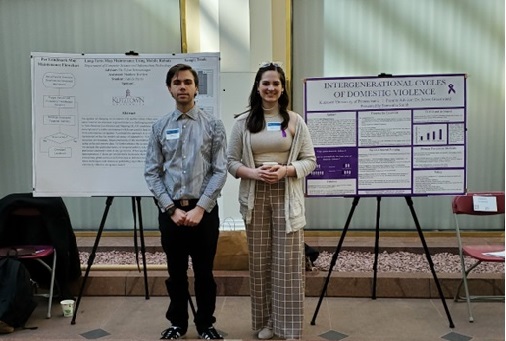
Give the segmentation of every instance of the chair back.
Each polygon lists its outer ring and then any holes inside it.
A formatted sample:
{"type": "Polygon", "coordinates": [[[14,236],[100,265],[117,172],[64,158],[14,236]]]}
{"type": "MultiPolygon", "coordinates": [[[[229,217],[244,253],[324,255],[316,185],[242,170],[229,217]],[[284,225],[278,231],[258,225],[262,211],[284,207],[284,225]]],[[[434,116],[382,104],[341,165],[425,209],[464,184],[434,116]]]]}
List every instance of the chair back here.
{"type": "MultiPolygon", "coordinates": [[[[0,199],[0,247],[8,247],[14,245],[34,246],[41,245],[52,245],[58,255],[56,269],[56,279],[62,297],[72,297],[70,282],[81,276],[79,253],[75,235],[73,231],[68,211],[61,197],[34,197],[32,193],[12,193],[0,199]]],[[[44,272],[42,276],[48,275],[44,272]]]]}
{"type": "Polygon", "coordinates": [[[0,242],[0,246],[17,245],[33,245],[52,244],[51,241],[50,235],[44,220],[43,214],[40,209],[34,206],[27,205],[14,208],[6,217],[6,225],[2,232],[2,239],[0,242]]]}
{"type": "Polygon", "coordinates": [[[481,215],[491,215],[504,214],[505,212],[504,192],[496,191],[498,192],[469,192],[464,195],[459,195],[454,197],[452,201],[452,209],[454,214],[481,215]],[[491,196],[496,198],[497,206],[497,211],[474,211],[473,196],[483,196],[487,197],[491,196]]]}

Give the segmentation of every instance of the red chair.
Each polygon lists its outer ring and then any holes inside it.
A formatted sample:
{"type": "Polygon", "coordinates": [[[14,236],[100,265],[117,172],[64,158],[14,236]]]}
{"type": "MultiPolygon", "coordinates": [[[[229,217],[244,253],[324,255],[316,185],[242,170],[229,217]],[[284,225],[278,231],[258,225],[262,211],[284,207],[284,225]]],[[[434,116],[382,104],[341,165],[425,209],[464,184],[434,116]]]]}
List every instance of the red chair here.
{"type": "MultiPolygon", "coordinates": [[[[69,214],[64,202],[61,197],[33,197],[33,193],[11,193],[0,199],[0,247],[9,247],[15,245],[52,245],[57,252],[57,258],[55,276],[55,296],[61,299],[74,299],[72,288],[72,282],[78,279],[81,275],[81,268],[78,249],[69,214]]],[[[47,271],[32,261],[25,261],[26,264],[34,279],[48,288],[50,280],[47,271]]],[[[52,260],[48,256],[45,262],[51,266],[52,260]]]]}
{"type": "MultiPolygon", "coordinates": [[[[459,216],[464,215],[481,216],[504,215],[505,211],[504,198],[504,192],[469,192],[464,195],[455,196],[452,201],[452,209],[454,214],[456,231],[462,271],[462,278],[457,289],[454,300],[465,299],[467,303],[469,315],[469,322],[474,322],[471,306],[471,301],[486,300],[504,300],[504,295],[500,296],[470,296],[468,284],[468,276],[470,272],[483,262],[492,262],[505,263],[504,255],[487,255],[490,253],[495,253],[504,252],[505,248],[504,244],[490,245],[463,245],[462,242],[459,224],[459,216]],[[464,256],[471,257],[477,261],[466,269],[464,256]],[[465,296],[460,296],[460,288],[464,285],[465,296]]],[[[500,228],[504,229],[504,222],[500,228]]]]}
{"type": "MultiPolygon", "coordinates": [[[[40,245],[32,243],[36,245],[21,243],[13,243],[13,245],[3,245],[0,248],[0,257],[10,256],[20,259],[33,260],[41,264],[44,268],[48,270],[50,274],[49,289],[47,293],[41,293],[35,292],[34,296],[42,296],[48,298],[48,303],[47,318],[51,318],[51,311],[54,292],[56,267],[57,261],[57,255],[55,247],[52,245],[40,245]],[[47,258],[52,256],[52,262],[46,262],[47,258]]],[[[42,214],[40,210],[32,207],[28,208],[23,207],[12,210],[12,215],[16,217],[40,217],[42,214]]]]}
{"type": "Polygon", "coordinates": [[[54,290],[56,263],[57,256],[54,247],[49,245],[22,245],[18,246],[4,247],[0,248],[0,257],[5,257],[7,256],[19,259],[31,259],[39,263],[50,272],[50,286],[47,294],[34,293],[35,296],[39,296],[48,297],[48,303],[47,318],[51,318],[51,310],[54,290]],[[52,266],[49,266],[43,259],[44,258],[53,255],[52,266]]]}

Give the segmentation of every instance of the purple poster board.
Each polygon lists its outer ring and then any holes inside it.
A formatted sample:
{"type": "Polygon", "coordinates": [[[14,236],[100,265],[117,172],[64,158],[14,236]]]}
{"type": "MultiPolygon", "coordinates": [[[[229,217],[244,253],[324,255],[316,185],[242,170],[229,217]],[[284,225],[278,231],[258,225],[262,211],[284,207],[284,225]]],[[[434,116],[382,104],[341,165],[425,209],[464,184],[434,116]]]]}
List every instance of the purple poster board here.
{"type": "Polygon", "coordinates": [[[423,196],[464,194],[466,186],[466,133],[467,129],[466,90],[466,74],[440,74],[436,75],[409,75],[385,77],[359,77],[307,78],[304,84],[304,114],[315,148],[317,159],[317,167],[306,179],[306,195],[312,197],[381,196],[423,196]]]}

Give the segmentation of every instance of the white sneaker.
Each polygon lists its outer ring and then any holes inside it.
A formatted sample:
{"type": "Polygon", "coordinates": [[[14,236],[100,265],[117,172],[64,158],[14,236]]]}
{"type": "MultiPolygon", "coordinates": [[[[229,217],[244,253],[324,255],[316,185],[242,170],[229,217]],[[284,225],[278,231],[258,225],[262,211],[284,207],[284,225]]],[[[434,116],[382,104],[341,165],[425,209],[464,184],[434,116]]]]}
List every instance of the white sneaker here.
{"type": "Polygon", "coordinates": [[[263,340],[267,340],[273,338],[274,334],[271,328],[266,327],[264,328],[258,332],[258,339],[263,340]]]}

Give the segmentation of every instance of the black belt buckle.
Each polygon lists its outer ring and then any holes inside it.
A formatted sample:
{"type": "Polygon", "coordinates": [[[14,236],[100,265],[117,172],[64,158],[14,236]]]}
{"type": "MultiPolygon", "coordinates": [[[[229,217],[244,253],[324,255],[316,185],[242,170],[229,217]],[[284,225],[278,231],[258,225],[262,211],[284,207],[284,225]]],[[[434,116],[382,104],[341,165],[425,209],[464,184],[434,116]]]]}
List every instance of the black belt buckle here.
{"type": "Polygon", "coordinates": [[[181,199],[180,201],[180,205],[183,207],[189,206],[189,204],[190,204],[188,199],[181,199]]]}

